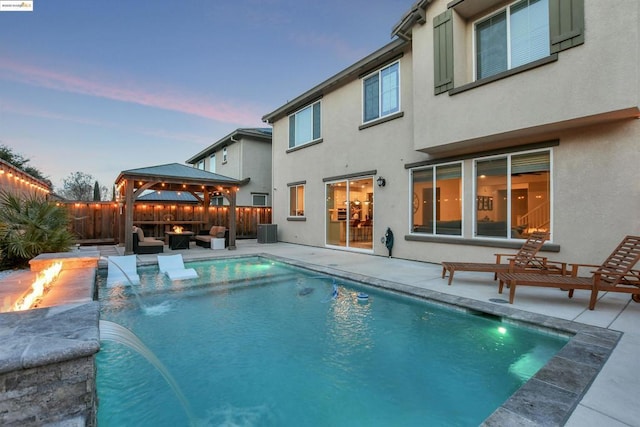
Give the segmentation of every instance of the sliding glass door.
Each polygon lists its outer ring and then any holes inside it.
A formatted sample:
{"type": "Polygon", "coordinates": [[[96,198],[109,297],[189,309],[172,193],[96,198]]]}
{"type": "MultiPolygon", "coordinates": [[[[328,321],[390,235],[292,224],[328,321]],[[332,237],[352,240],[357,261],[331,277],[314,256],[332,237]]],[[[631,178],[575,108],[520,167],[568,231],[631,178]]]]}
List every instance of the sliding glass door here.
{"type": "Polygon", "coordinates": [[[346,247],[356,249],[373,250],[373,177],[348,179],[326,184],[326,244],[330,246],[346,247]]]}

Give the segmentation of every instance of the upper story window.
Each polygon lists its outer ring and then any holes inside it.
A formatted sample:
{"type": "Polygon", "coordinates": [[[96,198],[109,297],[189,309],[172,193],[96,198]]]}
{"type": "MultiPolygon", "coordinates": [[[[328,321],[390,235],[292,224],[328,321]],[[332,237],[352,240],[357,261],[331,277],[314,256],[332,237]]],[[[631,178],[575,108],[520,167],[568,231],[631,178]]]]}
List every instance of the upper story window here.
{"type": "Polygon", "coordinates": [[[211,154],[209,160],[209,171],[213,173],[217,172],[216,171],[216,158],[215,154],[211,154]]]}
{"type": "Polygon", "coordinates": [[[363,79],[363,123],[375,120],[399,111],[400,107],[400,101],[399,62],[396,62],[386,67],[379,70],[363,79]]]}
{"type": "Polygon", "coordinates": [[[469,79],[493,81],[490,77],[505,73],[526,71],[528,65],[535,66],[537,61],[546,57],[553,59],[551,55],[584,44],[584,0],[519,0],[495,12],[475,22],[470,21],[471,17],[480,15],[484,11],[502,4],[502,0],[487,0],[483,1],[455,1],[449,9],[433,18],[434,60],[434,95],[445,93],[459,86],[469,83],[464,72],[455,72],[456,66],[466,70],[467,57],[474,60],[473,72],[469,79]],[[473,33],[473,43],[465,43],[467,32],[473,33]],[[454,76],[459,79],[464,81],[454,81],[454,76]]]}
{"type": "Polygon", "coordinates": [[[222,162],[223,164],[227,162],[228,158],[227,153],[227,147],[224,147],[222,153],[222,162]]]}
{"type": "Polygon", "coordinates": [[[203,170],[205,169],[205,163],[204,159],[197,162],[195,167],[198,169],[203,170]]]}
{"type": "Polygon", "coordinates": [[[549,9],[548,0],[521,0],[490,16],[476,23],[475,28],[475,43],[476,79],[482,79],[536,60],[548,56],[550,52],[549,21],[549,9]]]}
{"type": "Polygon", "coordinates": [[[319,100],[313,104],[309,105],[293,114],[289,116],[289,148],[291,148],[302,145],[317,140],[321,138],[321,104],[319,100]]]}

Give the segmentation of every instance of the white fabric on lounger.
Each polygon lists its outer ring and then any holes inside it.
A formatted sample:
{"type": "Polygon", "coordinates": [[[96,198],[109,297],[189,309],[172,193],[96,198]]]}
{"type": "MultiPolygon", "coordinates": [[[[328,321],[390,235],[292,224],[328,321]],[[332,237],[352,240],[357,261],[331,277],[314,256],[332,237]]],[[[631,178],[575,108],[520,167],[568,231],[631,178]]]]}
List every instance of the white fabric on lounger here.
{"type": "Polygon", "coordinates": [[[108,263],[107,286],[112,286],[117,283],[121,283],[125,285],[130,284],[140,284],[140,278],[137,272],[136,255],[127,255],[125,256],[112,256],[108,257],[108,263]]]}
{"type": "Polygon", "coordinates": [[[171,280],[179,280],[197,278],[198,275],[194,268],[185,268],[182,256],[180,253],[175,255],[157,256],[159,269],[161,273],[165,273],[171,280]]]}

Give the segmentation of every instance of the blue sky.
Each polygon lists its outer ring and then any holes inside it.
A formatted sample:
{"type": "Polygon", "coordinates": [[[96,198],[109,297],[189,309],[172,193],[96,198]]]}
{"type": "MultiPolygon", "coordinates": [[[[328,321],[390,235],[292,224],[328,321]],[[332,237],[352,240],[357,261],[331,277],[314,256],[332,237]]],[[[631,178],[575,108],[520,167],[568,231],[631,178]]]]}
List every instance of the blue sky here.
{"type": "Polygon", "coordinates": [[[389,42],[392,27],[411,6],[414,0],[191,0],[181,1],[153,0],[119,1],[33,0],[34,12],[1,12],[0,18],[0,142],[31,160],[30,164],[48,176],[56,187],[61,187],[63,178],[76,171],[90,174],[102,184],[110,188],[119,171],[174,162],[180,163],[238,127],[264,127],[261,117],[389,42]]]}

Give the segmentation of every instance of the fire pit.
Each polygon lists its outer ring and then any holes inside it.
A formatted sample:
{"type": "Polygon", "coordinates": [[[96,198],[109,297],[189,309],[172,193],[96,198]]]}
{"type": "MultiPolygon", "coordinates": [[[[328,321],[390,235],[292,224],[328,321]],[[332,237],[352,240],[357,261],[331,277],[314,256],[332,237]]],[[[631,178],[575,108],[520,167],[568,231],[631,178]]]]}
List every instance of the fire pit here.
{"type": "Polygon", "coordinates": [[[92,299],[99,256],[99,252],[81,250],[56,254],[42,254],[30,262],[31,270],[15,272],[3,277],[0,284],[0,383],[5,385],[2,411],[0,411],[0,425],[94,425],[97,401],[95,391],[95,365],[94,356],[99,350],[99,304],[92,299]]]}

